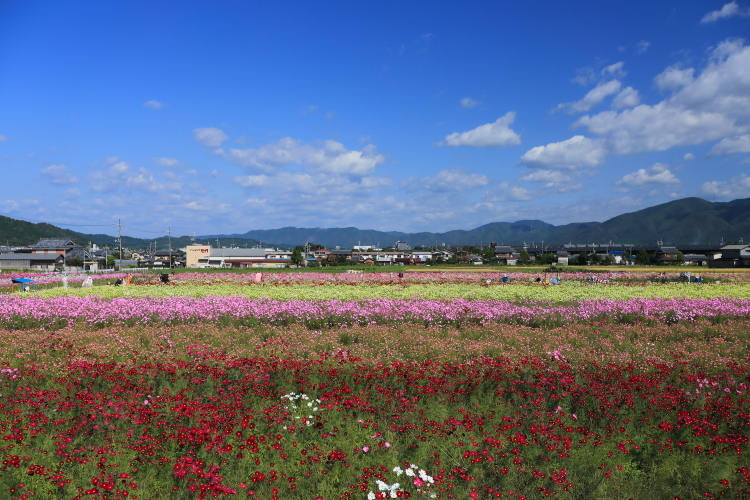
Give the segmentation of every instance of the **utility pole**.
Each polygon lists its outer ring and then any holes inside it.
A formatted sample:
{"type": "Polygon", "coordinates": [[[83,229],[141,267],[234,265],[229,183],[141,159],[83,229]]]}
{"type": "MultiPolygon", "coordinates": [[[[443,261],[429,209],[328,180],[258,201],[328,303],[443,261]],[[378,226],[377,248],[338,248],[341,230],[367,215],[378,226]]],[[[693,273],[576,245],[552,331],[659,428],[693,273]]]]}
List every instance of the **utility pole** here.
{"type": "Polygon", "coordinates": [[[172,266],[172,258],[171,239],[171,227],[169,227],[168,230],[168,235],[169,255],[169,267],[171,270],[172,266]]]}
{"type": "Polygon", "coordinates": [[[119,254],[120,270],[122,267],[122,240],[121,225],[121,221],[122,220],[118,219],[118,230],[119,250],[119,254]]]}

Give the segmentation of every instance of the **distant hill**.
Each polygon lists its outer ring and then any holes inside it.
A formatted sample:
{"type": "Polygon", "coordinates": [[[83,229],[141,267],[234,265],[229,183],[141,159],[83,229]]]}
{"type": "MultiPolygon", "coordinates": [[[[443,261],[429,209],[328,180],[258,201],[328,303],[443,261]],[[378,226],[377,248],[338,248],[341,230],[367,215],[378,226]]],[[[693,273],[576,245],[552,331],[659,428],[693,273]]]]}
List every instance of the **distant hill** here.
{"type": "MultiPolygon", "coordinates": [[[[393,246],[396,241],[405,241],[412,246],[455,245],[496,243],[511,245],[544,241],[546,246],[572,242],[582,244],[611,242],[634,245],[655,244],[658,239],[671,244],[718,243],[722,238],[726,241],[741,239],[750,243],[750,198],[723,202],[711,202],[698,198],[685,198],[615,217],[604,222],[581,222],[556,226],[537,220],[524,220],[513,222],[494,222],[469,230],[455,230],[442,233],[421,232],[407,233],[391,231],[362,230],[355,227],[337,228],[305,228],[287,227],[269,230],[252,230],[242,234],[199,236],[194,242],[215,245],[217,237],[221,246],[253,247],[257,245],[287,248],[309,242],[326,246],[348,248],[359,244],[368,245],[393,246]]],[[[43,223],[37,224],[0,216],[0,245],[20,246],[33,244],[41,237],[69,237],[79,244],[86,245],[90,242],[103,246],[116,247],[118,243],[115,237],[103,234],[84,234],[43,223]]],[[[164,249],[168,247],[168,239],[165,235],[152,239],[123,236],[123,246],[131,248],[149,248],[164,249]]],[[[189,236],[172,237],[172,248],[179,248],[191,244],[192,240],[189,236]]]]}
{"type": "Polygon", "coordinates": [[[202,236],[202,238],[251,238],[274,244],[301,245],[308,241],[328,247],[339,246],[346,249],[359,244],[393,246],[397,240],[405,241],[412,246],[432,246],[436,244],[458,245],[496,242],[504,244],[541,243],[551,245],[569,243],[600,243],[610,241],[633,245],[654,244],[659,240],[674,244],[695,244],[743,238],[750,242],[750,198],[724,202],[711,202],[698,198],[685,198],[615,217],[604,222],[582,222],[556,226],[537,220],[525,220],[513,222],[494,222],[469,230],[455,230],[443,233],[421,232],[417,233],[388,232],[372,230],[361,230],[354,227],[338,228],[304,228],[288,227],[270,230],[252,230],[242,234],[202,236]]]}
{"type": "MultiPolygon", "coordinates": [[[[27,246],[35,243],[41,238],[70,238],[76,243],[86,247],[92,242],[100,247],[108,246],[113,248],[119,245],[116,237],[104,234],[84,234],[45,223],[33,223],[0,215],[0,245],[17,246],[27,246]]],[[[123,247],[132,248],[150,248],[160,250],[169,248],[169,240],[167,236],[161,236],[151,239],[136,238],[123,235],[122,241],[123,247]]],[[[228,238],[220,237],[220,244],[252,247],[259,243],[257,239],[237,238],[228,238]]],[[[171,245],[173,249],[179,248],[194,243],[189,236],[171,237],[171,245]]],[[[195,238],[195,244],[215,244],[215,237],[211,241],[201,238],[195,238]]]]}

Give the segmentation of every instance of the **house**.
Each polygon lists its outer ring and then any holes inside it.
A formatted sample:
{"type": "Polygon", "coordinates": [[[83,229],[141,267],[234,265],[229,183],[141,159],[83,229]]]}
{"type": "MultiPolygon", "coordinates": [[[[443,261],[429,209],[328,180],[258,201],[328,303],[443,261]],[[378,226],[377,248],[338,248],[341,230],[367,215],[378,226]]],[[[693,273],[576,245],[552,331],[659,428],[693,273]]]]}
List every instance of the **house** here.
{"type": "Polygon", "coordinates": [[[746,244],[730,244],[721,248],[721,259],[709,260],[709,268],[728,268],[741,267],[745,268],[750,267],[750,245],[746,244]]]}
{"type": "Polygon", "coordinates": [[[696,254],[685,254],[684,257],[685,265],[704,266],[708,264],[708,258],[706,255],[696,254]]]}
{"type": "Polygon", "coordinates": [[[519,258],[520,258],[520,254],[514,253],[514,249],[509,246],[494,246],[494,255],[495,259],[507,265],[516,265],[519,258]]]}
{"type": "Polygon", "coordinates": [[[26,249],[21,249],[20,252],[29,252],[35,254],[47,254],[54,253],[63,254],[66,260],[76,258],[82,261],[91,257],[82,246],[75,243],[70,238],[43,238],[26,249]]]}
{"type": "Polygon", "coordinates": [[[333,262],[341,260],[341,256],[342,257],[349,262],[352,258],[353,253],[352,250],[332,250],[328,252],[327,259],[329,262],[333,262]]]}
{"type": "Polygon", "coordinates": [[[674,264],[679,263],[678,255],[680,252],[676,247],[672,246],[661,246],[655,251],[656,260],[658,264],[674,264]]]}
{"type": "Polygon", "coordinates": [[[313,250],[312,253],[313,257],[317,259],[327,259],[328,254],[330,251],[326,249],[319,249],[317,250],[313,250]]]}
{"type": "Polygon", "coordinates": [[[63,254],[59,253],[17,253],[4,253],[0,254],[0,269],[11,269],[41,271],[53,271],[57,268],[62,268],[65,262],[65,258],[63,254]]]}
{"type": "Polygon", "coordinates": [[[563,266],[567,266],[569,265],[570,253],[564,250],[558,250],[555,255],[557,264],[563,266]]]}
{"type": "Polygon", "coordinates": [[[154,252],[153,257],[155,265],[165,265],[169,266],[173,260],[177,258],[179,254],[178,252],[166,250],[167,251],[160,251],[154,252]]]}
{"type": "Polygon", "coordinates": [[[398,251],[403,251],[410,250],[411,246],[406,242],[397,241],[395,244],[394,249],[398,251]]]}

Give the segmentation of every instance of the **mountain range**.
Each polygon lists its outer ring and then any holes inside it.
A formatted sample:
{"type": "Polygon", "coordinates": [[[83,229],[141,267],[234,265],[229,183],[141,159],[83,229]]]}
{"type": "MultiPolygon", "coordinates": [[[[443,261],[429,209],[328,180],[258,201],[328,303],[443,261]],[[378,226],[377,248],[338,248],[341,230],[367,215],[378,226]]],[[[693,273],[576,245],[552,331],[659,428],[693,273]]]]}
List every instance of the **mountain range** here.
{"type": "MultiPolygon", "coordinates": [[[[245,233],[204,235],[194,239],[184,236],[171,238],[172,248],[184,247],[192,242],[213,244],[218,237],[220,245],[290,247],[308,242],[329,247],[349,248],[359,244],[386,247],[393,246],[398,241],[406,241],[410,246],[459,245],[474,245],[495,243],[510,245],[535,242],[550,245],[570,243],[588,244],[609,242],[635,245],[654,244],[659,240],[667,244],[699,244],[733,240],[750,242],[750,198],[733,200],[729,202],[711,202],[694,197],[677,200],[617,216],[604,222],[582,222],[555,226],[539,220],[524,220],[513,222],[494,222],[469,230],[455,230],[442,233],[423,232],[411,233],[392,231],[362,230],[354,227],[338,228],[302,228],[290,227],[266,230],[250,230],[245,233]]],[[[0,244],[27,245],[35,242],[42,237],[69,237],[80,244],[117,245],[117,238],[102,234],[84,234],[42,223],[36,224],[0,216],[0,244]]],[[[145,248],[151,245],[159,249],[166,248],[168,238],[142,239],[123,236],[123,246],[145,248]]]]}
{"type": "Polygon", "coordinates": [[[535,242],[550,245],[570,243],[601,243],[608,242],[638,245],[654,244],[659,240],[673,244],[698,244],[743,239],[750,242],[750,198],[734,200],[729,202],[711,202],[695,197],[681,199],[617,216],[604,222],[582,222],[555,226],[539,220],[524,220],[513,222],[494,222],[469,230],[455,230],[443,233],[421,232],[417,233],[387,232],[372,230],[361,230],[354,227],[338,228],[302,228],[290,227],[268,230],[252,230],[242,234],[204,236],[203,238],[251,238],[263,241],[293,245],[301,245],[308,241],[328,247],[337,246],[348,248],[360,244],[386,247],[393,246],[396,241],[406,241],[410,246],[459,245],[478,245],[492,242],[509,245],[535,242]]]}

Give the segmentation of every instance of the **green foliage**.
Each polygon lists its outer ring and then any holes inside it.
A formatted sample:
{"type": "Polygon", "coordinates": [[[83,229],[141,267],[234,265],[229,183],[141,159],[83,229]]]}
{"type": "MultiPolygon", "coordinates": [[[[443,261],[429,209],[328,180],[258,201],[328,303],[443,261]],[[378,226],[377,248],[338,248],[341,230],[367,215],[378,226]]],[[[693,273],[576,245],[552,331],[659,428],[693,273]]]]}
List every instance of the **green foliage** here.
{"type": "Polygon", "coordinates": [[[304,263],[303,248],[300,246],[296,246],[293,251],[291,258],[292,264],[296,266],[300,266],[304,263]]]}
{"type": "Polygon", "coordinates": [[[638,265],[649,265],[651,262],[651,257],[648,253],[644,248],[640,248],[636,254],[635,259],[635,263],[638,265]]]}

